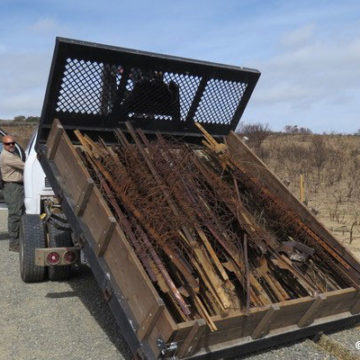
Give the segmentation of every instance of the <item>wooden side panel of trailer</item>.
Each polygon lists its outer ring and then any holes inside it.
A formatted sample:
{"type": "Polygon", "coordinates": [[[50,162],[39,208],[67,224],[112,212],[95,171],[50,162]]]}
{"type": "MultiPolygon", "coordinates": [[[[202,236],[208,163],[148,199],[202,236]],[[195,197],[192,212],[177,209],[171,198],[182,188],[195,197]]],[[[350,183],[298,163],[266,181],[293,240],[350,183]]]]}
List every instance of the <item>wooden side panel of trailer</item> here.
{"type": "MultiPolygon", "coordinates": [[[[217,331],[213,332],[206,328],[196,341],[196,346],[189,349],[187,356],[193,355],[196,351],[214,347],[218,347],[232,341],[241,341],[247,338],[254,340],[258,339],[273,333],[286,333],[286,330],[294,327],[300,329],[304,327],[309,326],[318,321],[332,321],[331,317],[340,314],[345,318],[351,318],[352,314],[356,314],[360,313],[358,308],[354,308],[359,300],[359,292],[353,288],[349,288],[321,294],[322,295],[317,297],[306,297],[287,301],[269,306],[265,308],[259,308],[251,309],[249,313],[239,312],[231,314],[222,318],[220,316],[212,317],[218,329],[217,331]]],[[[178,324],[178,328],[172,340],[178,342],[179,346],[185,342],[192,330],[194,323],[190,322],[178,324]]]]}
{"type": "Polygon", "coordinates": [[[122,300],[130,310],[129,318],[140,341],[147,341],[156,357],[160,353],[155,341],[159,338],[167,341],[177,327],[132,249],[128,243],[122,230],[114,220],[112,213],[99,190],[92,183],[91,177],[78,153],[58,121],[54,121],[47,143],[47,156],[56,170],[61,187],[66,196],[73,200],[73,212],[86,226],[94,241],[94,252],[105,260],[111,273],[107,274],[110,283],[114,282],[121,291],[122,300]]]}

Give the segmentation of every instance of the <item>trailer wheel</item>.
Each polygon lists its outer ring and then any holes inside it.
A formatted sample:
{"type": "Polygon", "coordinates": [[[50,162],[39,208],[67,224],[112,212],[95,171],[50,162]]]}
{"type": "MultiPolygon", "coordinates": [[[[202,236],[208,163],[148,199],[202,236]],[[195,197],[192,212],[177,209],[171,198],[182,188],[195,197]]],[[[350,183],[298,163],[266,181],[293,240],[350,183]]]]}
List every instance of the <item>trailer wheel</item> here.
{"type": "MultiPolygon", "coordinates": [[[[48,231],[49,241],[49,247],[72,247],[73,244],[70,231],[63,230],[56,228],[52,223],[48,223],[47,227],[48,231]]],[[[71,265],[66,265],[62,266],[49,266],[48,271],[49,279],[52,281],[56,281],[65,280],[69,278],[71,274],[71,265]]]]}
{"type": "Polygon", "coordinates": [[[25,282],[40,282],[45,279],[46,271],[46,267],[36,266],[35,263],[35,248],[44,248],[46,247],[44,227],[39,215],[26,215],[26,214],[21,217],[19,240],[20,244],[19,254],[21,279],[25,282]]]}

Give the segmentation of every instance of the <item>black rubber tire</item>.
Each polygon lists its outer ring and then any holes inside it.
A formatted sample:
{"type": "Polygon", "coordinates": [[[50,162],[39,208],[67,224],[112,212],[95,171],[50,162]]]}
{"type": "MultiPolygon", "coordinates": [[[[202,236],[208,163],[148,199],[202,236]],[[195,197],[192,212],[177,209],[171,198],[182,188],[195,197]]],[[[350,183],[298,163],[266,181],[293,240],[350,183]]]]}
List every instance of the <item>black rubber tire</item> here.
{"type": "MultiPolygon", "coordinates": [[[[72,247],[73,244],[70,231],[66,231],[56,228],[53,224],[49,223],[47,225],[49,240],[49,247],[72,247]]],[[[71,271],[72,265],[65,265],[63,266],[49,266],[48,271],[49,279],[52,281],[59,281],[68,279],[71,275],[71,271]]]]}
{"type": "Polygon", "coordinates": [[[19,252],[20,272],[22,280],[27,283],[34,282],[40,282],[45,279],[46,271],[46,267],[35,266],[35,248],[46,248],[46,243],[45,238],[44,227],[39,215],[26,215],[26,214],[21,217],[19,240],[19,252]]]}

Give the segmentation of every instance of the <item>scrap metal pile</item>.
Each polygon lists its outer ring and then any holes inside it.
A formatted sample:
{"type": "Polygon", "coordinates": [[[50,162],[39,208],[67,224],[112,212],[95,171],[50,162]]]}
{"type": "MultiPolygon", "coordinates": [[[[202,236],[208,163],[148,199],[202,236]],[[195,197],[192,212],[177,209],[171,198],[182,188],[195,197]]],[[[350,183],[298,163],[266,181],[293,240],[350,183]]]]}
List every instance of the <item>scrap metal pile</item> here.
{"type": "Polygon", "coordinates": [[[150,141],[141,130],[135,130],[127,123],[127,131],[115,130],[118,145],[108,146],[100,139],[97,143],[75,131],[82,146],[82,155],[85,163],[112,210],[121,228],[145,269],[177,321],[204,318],[212,331],[217,327],[210,317],[237,311],[247,312],[251,307],[258,307],[356,285],[359,278],[349,270],[350,266],[323,241],[255,178],[249,175],[239,162],[234,159],[225,144],[220,144],[204,131],[204,146],[200,148],[167,139],[160,135],[150,141]]]}

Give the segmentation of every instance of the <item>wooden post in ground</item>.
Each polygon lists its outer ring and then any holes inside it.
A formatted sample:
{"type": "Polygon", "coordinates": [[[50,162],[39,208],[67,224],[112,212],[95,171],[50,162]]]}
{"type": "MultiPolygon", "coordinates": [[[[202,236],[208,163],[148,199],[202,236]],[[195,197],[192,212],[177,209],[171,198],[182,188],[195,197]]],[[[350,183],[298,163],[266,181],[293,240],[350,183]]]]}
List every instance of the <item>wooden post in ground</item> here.
{"type": "Polygon", "coordinates": [[[302,174],[300,174],[300,180],[299,184],[300,194],[300,201],[301,203],[305,203],[305,194],[304,179],[304,175],[302,174]]]}

